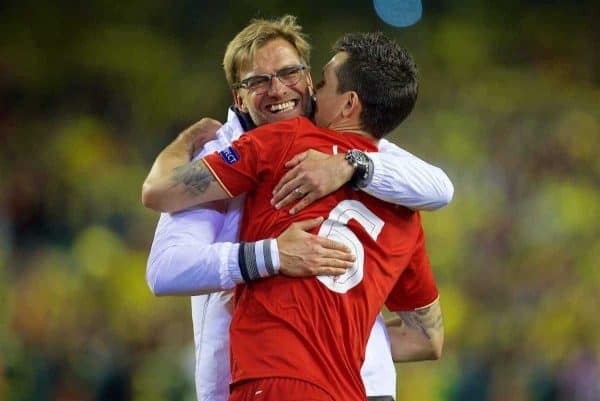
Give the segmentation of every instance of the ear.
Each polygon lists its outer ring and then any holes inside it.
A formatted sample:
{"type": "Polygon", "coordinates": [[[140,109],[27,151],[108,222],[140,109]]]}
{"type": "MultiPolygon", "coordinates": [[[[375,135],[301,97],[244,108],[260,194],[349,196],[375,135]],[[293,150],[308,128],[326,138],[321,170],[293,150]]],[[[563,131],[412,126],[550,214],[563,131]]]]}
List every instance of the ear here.
{"type": "Polygon", "coordinates": [[[242,96],[240,95],[238,91],[234,89],[233,91],[232,89],[232,94],[234,102],[234,103],[240,112],[248,113],[248,110],[244,103],[242,96]]]}
{"type": "Polygon", "coordinates": [[[359,98],[357,93],[354,91],[350,91],[346,93],[347,98],[342,111],[342,117],[349,119],[356,118],[358,121],[362,108],[362,104],[359,98]]]}

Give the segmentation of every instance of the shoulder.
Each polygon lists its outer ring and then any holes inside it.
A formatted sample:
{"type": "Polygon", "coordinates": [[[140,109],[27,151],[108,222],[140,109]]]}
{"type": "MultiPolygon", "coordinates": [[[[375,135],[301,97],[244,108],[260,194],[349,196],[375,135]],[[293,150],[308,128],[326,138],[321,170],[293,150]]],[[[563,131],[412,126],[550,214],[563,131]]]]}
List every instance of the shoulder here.
{"type": "Polygon", "coordinates": [[[234,140],[244,133],[244,130],[237,116],[231,111],[228,115],[227,121],[223,125],[217,132],[217,138],[223,140],[229,141],[230,142],[234,140]]]}

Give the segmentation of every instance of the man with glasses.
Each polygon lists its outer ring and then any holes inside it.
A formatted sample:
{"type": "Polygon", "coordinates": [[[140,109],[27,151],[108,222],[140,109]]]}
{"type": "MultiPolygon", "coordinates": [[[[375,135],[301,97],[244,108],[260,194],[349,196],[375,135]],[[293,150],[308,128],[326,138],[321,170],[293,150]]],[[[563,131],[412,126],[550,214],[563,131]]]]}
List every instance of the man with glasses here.
{"type": "Polygon", "coordinates": [[[306,71],[306,66],[302,64],[296,64],[298,65],[287,66],[272,74],[259,74],[245,79],[240,82],[233,85],[233,89],[238,90],[242,88],[247,90],[257,95],[263,94],[269,90],[272,78],[276,78],[283,84],[287,86],[292,86],[298,83],[304,76],[303,71],[306,71]]]}
{"type": "MultiPolygon", "coordinates": [[[[275,273],[292,276],[303,276],[319,274],[341,274],[350,265],[347,248],[326,239],[305,232],[322,222],[318,218],[296,223],[274,240],[265,240],[243,245],[233,243],[238,237],[240,198],[234,198],[222,213],[214,209],[197,209],[174,215],[162,214],[148,263],[148,281],[154,292],[161,295],[198,293],[231,288],[236,284],[246,282],[275,273]]],[[[245,129],[298,116],[310,112],[312,79],[305,66],[308,62],[309,48],[293,18],[288,16],[276,21],[256,20],[237,35],[227,48],[224,60],[226,76],[233,89],[235,108],[231,110],[228,122],[217,132],[217,141],[206,144],[204,152],[225,148],[222,155],[232,161],[237,157],[227,150],[229,143],[245,129]]],[[[292,163],[302,162],[285,175],[280,194],[276,194],[276,206],[285,207],[293,200],[300,200],[304,205],[294,205],[298,210],[317,198],[338,188],[351,178],[353,185],[381,198],[417,208],[435,208],[445,205],[452,196],[451,185],[442,171],[427,164],[383,140],[379,149],[388,153],[356,154],[346,161],[344,154],[324,157],[316,153],[304,153],[292,163]],[[319,165],[320,169],[306,173],[306,165],[319,165]],[[315,176],[324,176],[330,179],[318,181],[315,176]]],[[[199,400],[222,399],[227,390],[227,330],[231,312],[230,291],[192,298],[197,360],[197,387],[199,400]]],[[[367,353],[367,364],[374,362],[362,373],[369,395],[393,394],[395,390],[395,374],[382,320],[378,318],[367,353]]],[[[175,197],[160,198],[165,189],[154,179],[156,174],[181,164],[179,159],[155,165],[145,183],[144,200],[146,205],[169,211],[181,207],[175,197]]],[[[206,126],[212,122],[204,120],[181,134],[177,145],[185,144],[188,159],[206,136],[206,126]]],[[[190,169],[178,169],[176,179],[190,191],[202,189],[207,183],[190,169]]],[[[174,148],[172,143],[158,158],[169,155],[174,148]]]]}

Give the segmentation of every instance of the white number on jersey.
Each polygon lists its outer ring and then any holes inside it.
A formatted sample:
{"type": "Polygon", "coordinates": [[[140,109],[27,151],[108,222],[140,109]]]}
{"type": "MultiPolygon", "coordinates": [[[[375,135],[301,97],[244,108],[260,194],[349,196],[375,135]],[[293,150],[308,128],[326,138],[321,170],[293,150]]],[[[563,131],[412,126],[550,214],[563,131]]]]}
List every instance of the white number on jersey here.
{"type": "Polygon", "coordinates": [[[349,269],[343,274],[339,276],[318,276],[317,279],[332,291],[340,293],[345,293],[358,284],[363,279],[364,261],[364,250],[362,244],[354,233],[346,225],[350,219],[355,219],[375,241],[383,228],[384,222],[364,205],[360,202],[355,200],[344,200],[336,205],[320,228],[318,235],[340,242],[348,246],[356,257],[353,267],[349,269]]]}

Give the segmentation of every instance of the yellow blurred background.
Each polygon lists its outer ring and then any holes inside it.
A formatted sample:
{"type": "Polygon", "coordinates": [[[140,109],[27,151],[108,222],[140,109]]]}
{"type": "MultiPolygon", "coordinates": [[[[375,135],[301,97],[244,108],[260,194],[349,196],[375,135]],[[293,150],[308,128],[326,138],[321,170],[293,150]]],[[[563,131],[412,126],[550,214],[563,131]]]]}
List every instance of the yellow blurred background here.
{"type": "Polygon", "coordinates": [[[442,211],[424,214],[429,251],[441,292],[446,328],[445,353],[441,361],[398,365],[398,401],[600,401],[600,52],[600,7],[593,1],[424,2],[422,21],[402,30],[385,25],[374,12],[372,1],[309,1],[298,4],[275,1],[145,1],[29,2],[3,1],[0,10],[0,400],[194,400],[192,331],[188,298],[154,298],[144,280],[146,258],[158,215],[143,208],[139,200],[142,182],[156,154],[182,129],[205,115],[224,120],[231,97],[220,65],[226,44],[252,17],[275,17],[287,13],[296,14],[314,46],[312,65],[316,80],[336,38],[345,32],[382,30],[410,49],[420,68],[420,93],[415,111],[390,137],[402,147],[443,168],[455,183],[455,200],[442,211]]]}

